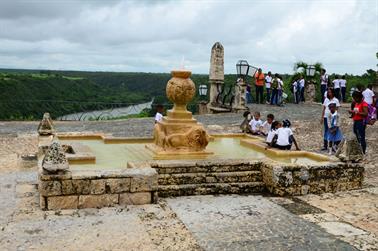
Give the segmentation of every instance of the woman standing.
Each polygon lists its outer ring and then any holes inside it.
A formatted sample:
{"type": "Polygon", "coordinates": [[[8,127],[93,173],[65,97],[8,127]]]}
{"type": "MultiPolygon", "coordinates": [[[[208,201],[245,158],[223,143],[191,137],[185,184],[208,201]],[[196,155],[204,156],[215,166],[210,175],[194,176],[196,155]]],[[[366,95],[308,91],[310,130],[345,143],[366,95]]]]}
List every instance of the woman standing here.
{"type": "Polygon", "coordinates": [[[361,146],[364,154],[366,153],[366,142],[365,135],[366,125],[363,120],[367,117],[368,113],[368,104],[363,100],[363,96],[361,92],[357,91],[353,91],[352,97],[355,103],[353,110],[348,111],[352,114],[353,124],[353,130],[357,138],[357,139],[361,146]]]}
{"type": "Polygon", "coordinates": [[[328,149],[328,130],[329,130],[327,118],[328,118],[330,112],[329,107],[329,105],[333,103],[334,104],[336,105],[336,111],[340,106],[339,100],[335,97],[335,93],[333,88],[328,88],[327,92],[327,96],[324,101],[323,104],[322,114],[321,121],[321,125],[322,123],[324,128],[323,139],[323,148],[320,150],[325,151],[328,149]]]}

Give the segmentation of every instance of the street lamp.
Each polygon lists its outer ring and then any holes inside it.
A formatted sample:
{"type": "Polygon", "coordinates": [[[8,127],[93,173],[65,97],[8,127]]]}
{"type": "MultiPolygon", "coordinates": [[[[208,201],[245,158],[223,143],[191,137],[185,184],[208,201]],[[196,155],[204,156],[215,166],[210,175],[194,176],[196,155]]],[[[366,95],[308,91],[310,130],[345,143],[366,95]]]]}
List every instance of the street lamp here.
{"type": "Polygon", "coordinates": [[[201,84],[198,89],[200,97],[201,96],[207,96],[207,93],[208,89],[207,85],[203,84],[201,84]]]}
{"type": "Polygon", "coordinates": [[[306,70],[306,75],[310,77],[316,76],[315,75],[315,73],[316,69],[314,65],[309,65],[306,70]]]}
{"type": "Polygon", "coordinates": [[[239,77],[243,78],[243,79],[248,75],[252,77],[254,77],[254,76],[258,69],[257,68],[250,65],[248,63],[246,60],[239,60],[236,65],[237,75],[239,77]]]}

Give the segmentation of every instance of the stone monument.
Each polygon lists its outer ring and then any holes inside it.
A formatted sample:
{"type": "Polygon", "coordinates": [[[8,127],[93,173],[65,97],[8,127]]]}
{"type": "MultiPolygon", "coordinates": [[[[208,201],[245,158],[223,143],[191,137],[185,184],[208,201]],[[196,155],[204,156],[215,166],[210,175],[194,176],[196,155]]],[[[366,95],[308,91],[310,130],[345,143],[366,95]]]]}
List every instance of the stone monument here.
{"type": "Polygon", "coordinates": [[[43,118],[40,123],[38,127],[38,131],[39,135],[46,135],[44,136],[52,135],[56,132],[55,131],[52,120],[49,113],[44,113],[43,118]]]}
{"type": "Polygon", "coordinates": [[[54,174],[67,171],[69,168],[69,164],[64,151],[62,147],[57,139],[54,139],[52,143],[47,150],[45,155],[42,161],[42,167],[43,171],[49,174],[54,174]]]}
{"type": "Polygon", "coordinates": [[[155,123],[154,132],[154,144],[145,145],[146,147],[154,152],[156,158],[166,155],[204,155],[211,154],[211,152],[207,152],[205,149],[209,141],[209,136],[203,126],[194,119],[191,112],[187,111],[186,105],[195,96],[195,87],[194,83],[190,78],[192,72],[185,70],[176,70],[171,72],[172,77],[168,82],[166,88],[166,92],[168,99],[174,103],[173,109],[167,111],[167,116],[163,117],[163,121],[155,123]]]}
{"type": "Polygon", "coordinates": [[[339,147],[335,155],[339,159],[344,162],[359,162],[363,160],[364,156],[362,149],[355,135],[346,135],[339,145],[339,147]]]}
{"type": "Polygon", "coordinates": [[[216,42],[213,46],[211,50],[210,66],[209,77],[210,92],[209,99],[209,103],[210,107],[217,107],[221,105],[217,99],[218,95],[221,91],[223,87],[224,83],[224,49],[221,43],[220,42],[216,42]]]}
{"type": "Polygon", "coordinates": [[[315,82],[311,80],[307,82],[305,89],[305,102],[308,103],[314,103],[315,101],[316,95],[316,91],[315,82]]]}

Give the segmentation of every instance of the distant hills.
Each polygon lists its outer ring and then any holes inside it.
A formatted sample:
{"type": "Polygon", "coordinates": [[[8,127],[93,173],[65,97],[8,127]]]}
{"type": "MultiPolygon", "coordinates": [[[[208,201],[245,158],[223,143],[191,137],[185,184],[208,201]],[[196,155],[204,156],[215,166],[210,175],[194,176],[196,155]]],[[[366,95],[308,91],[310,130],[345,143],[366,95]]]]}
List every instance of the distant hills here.
{"type": "MultiPolygon", "coordinates": [[[[124,72],[97,72],[75,71],[36,70],[14,69],[0,69],[0,120],[35,119],[40,119],[44,112],[49,111],[54,118],[71,113],[92,110],[105,109],[111,106],[115,103],[119,106],[142,103],[154,99],[156,103],[169,103],[165,94],[165,86],[170,77],[170,73],[146,73],[124,72]]],[[[358,76],[347,75],[348,86],[350,87],[359,84],[365,85],[376,81],[376,71],[369,70],[364,75],[358,76]]],[[[208,75],[204,74],[193,74],[192,79],[196,85],[204,84],[208,84],[208,75]]],[[[234,84],[237,77],[233,74],[227,74],[225,77],[225,83],[228,88],[234,84]]],[[[285,92],[291,96],[290,89],[291,75],[283,75],[285,86],[285,92]]],[[[192,102],[197,103],[199,98],[197,94],[192,102]]]]}

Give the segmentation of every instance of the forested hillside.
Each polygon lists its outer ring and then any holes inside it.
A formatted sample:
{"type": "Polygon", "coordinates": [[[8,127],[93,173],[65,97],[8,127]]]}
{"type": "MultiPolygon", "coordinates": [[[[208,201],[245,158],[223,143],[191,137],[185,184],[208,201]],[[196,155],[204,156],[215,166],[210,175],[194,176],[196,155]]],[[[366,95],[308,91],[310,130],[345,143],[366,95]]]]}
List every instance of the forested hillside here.
{"type": "MultiPolygon", "coordinates": [[[[154,99],[156,103],[169,103],[165,95],[165,86],[170,77],[170,73],[135,73],[101,72],[59,71],[19,70],[0,69],[0,120],[17,119],[40,119],[44,111],[49,111],[54,118],[70,113],[103,109],[107,109],[111,103],[115,103],[119,106],[142,103],[154,99]]],[[[376,82],[376,71],[369,70],[361,76],[347,75],[348,89],[359,84],[364,85],[376,82]]],[[[196,85],[204,84],[208,84],[208,75],[202,74],[193,74],[192,79],[196,85]]],[[[225,78],[226,90],[236,82],[236,75],[230,74],[226,74],[225,78]]],[[[290,95],[290,85],[292,76],[287,74],[282,76],[285,84],[285,91],[290,95]]],[[[197,103],[199,99],[197,94],[192,103],[197,103]]],[[[331,80],[336,76],[331,75],[331,80]]],[[[246,81],[251,82],[251,78],[246,81]]]]}

